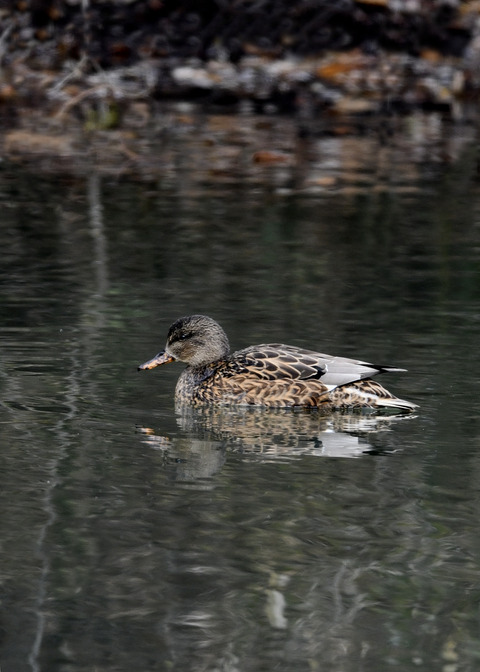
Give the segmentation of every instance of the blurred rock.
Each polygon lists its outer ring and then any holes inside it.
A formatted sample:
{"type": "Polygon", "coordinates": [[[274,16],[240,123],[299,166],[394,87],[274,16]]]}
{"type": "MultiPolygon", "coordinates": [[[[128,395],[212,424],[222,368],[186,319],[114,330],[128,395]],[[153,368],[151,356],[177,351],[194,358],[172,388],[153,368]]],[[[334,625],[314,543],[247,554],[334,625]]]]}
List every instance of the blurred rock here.
{"type": "Polygon", "coordinates": [[[0,9],[0,106],[12,106],[21,111],[43,106],[45,114],[63,120],[74,115],[90,127],[103,113],[97,106],[102,99],[112,109],[123,110],[112,123],[95,122],[93,127],[110,128],[130,118],[125,109],[134,103],[184,99],[233,111],[244,110],[246,101],[254,113],[295,113],[308,133],[308,124],[329,109],[340,115],[367,115],[384,110],[425,108],[454,113],[460,100],[477,96],[480,88],[480,2],[433,0],[347,0],[335,4],[328,0],[302,0],[296,3],[274,0],[252,3],[241,0],[194,2],[190,0],[107,0],[92,2],[45,0],[18,1],[0,9]]]}

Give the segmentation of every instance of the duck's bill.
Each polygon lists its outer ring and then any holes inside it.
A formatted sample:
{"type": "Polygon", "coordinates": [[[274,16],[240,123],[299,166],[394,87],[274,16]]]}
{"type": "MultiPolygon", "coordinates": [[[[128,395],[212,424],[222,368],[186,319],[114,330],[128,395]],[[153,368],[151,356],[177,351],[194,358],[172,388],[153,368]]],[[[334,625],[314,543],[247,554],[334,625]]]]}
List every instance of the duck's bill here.
{"type": "Polygon", "coordinates": [[[155,357],[139,366],[138,365],[138,370],[149,370],[161,365],[169,363],[175,361],[175,358],[170,355],[164,351],[162,351],[155,356],[155,357]]]}

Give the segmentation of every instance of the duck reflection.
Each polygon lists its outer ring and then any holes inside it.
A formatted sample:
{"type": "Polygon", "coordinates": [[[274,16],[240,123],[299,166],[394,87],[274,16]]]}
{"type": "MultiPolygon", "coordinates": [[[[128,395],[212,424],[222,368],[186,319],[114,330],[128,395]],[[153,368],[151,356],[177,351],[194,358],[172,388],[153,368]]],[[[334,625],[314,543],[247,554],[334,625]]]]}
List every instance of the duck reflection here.
{"type": "Polygon", "coordinates": [[[400,440],[393,427],[399,423],[411,420],[415,415],[378,415],[367,411],[359,412],[323,414],[316,410],[259,409],[254,407],[196,407],[180,404],[176,406],[177,423],[181,431],[180,436],[168,437],[151,428],[139,427],[139,431],[145,435],[144,441],[154,448],[163,451],[168,465],[175,465],[176,479],[195,480],[212,476],[223,466],[227,453],[240,453],[246,458],[268,461],[289,460],[307,455],[319,457],[354,458],[370,454],[388,454],[400,449],[400,440]]]}

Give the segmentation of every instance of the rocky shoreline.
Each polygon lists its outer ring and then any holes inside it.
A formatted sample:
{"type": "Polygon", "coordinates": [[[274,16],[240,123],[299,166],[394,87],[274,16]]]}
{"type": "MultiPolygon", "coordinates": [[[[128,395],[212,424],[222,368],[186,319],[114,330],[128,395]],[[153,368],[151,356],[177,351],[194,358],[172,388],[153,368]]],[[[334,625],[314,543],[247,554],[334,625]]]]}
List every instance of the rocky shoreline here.
{"type": "Polygon", "coordinates": [[[0,120],[4,130],[3,149],[6,154],[34,151],[60,154],[75,151],[76,139],[62,140],[67,132],[95,133],[116,130],[135,133],[156,119],[159,109],[173,102],[178,106],[184,101],[207,113],[287,115],[295,120],[297,135],[355,132],[359,119],[428,110],[456,119],[476,108],[480,84],[480,2],[385,0],[305,1],[296,3],[235,0],[203,3],[144,0],[99,2],[43,0],[19,0],[13,9],[0,9],[0,120]]]}

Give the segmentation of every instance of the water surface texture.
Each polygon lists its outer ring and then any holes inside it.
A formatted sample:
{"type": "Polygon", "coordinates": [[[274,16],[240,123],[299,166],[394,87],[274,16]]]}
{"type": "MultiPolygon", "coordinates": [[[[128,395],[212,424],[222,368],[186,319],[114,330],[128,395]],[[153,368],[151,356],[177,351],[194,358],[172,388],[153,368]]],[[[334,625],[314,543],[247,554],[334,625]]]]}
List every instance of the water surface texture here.
{"type": "Polygon", "coordinates": [[[310,172],[328,166],[335,179],[310,182],[284,165],[216,175],[188,166],[187,142],[178,149],[178,172],[140,180],[102,176],[94,168],[86,174],[45,174],[9,165],[0,172],[0,337],[1,341],[0,472],[0,663],[2,672],[168,670],[201,672],[438,670],[460,672],[478,669],[480,578],[479,336],[480,280],[480,195],[470,128],[458,135],[447,133],[430,149],[418,146],[403,154],[364,137],[365,156],[335,164],[347,141],[319,138],[310,172]],[[410,372],[383,377],[390,390],[421,405],[415,416],[390,418],[353,414],[175,408],[173,392],[181,364],[138,373],[136,367],[163,347],[166,332],[173,319],[192,312],[207,313],[224,324],[234,348],[272,340],[407,368],[410,372]],[[448,159],[437,160],[441,150],[456,144],[448,159]]]}

